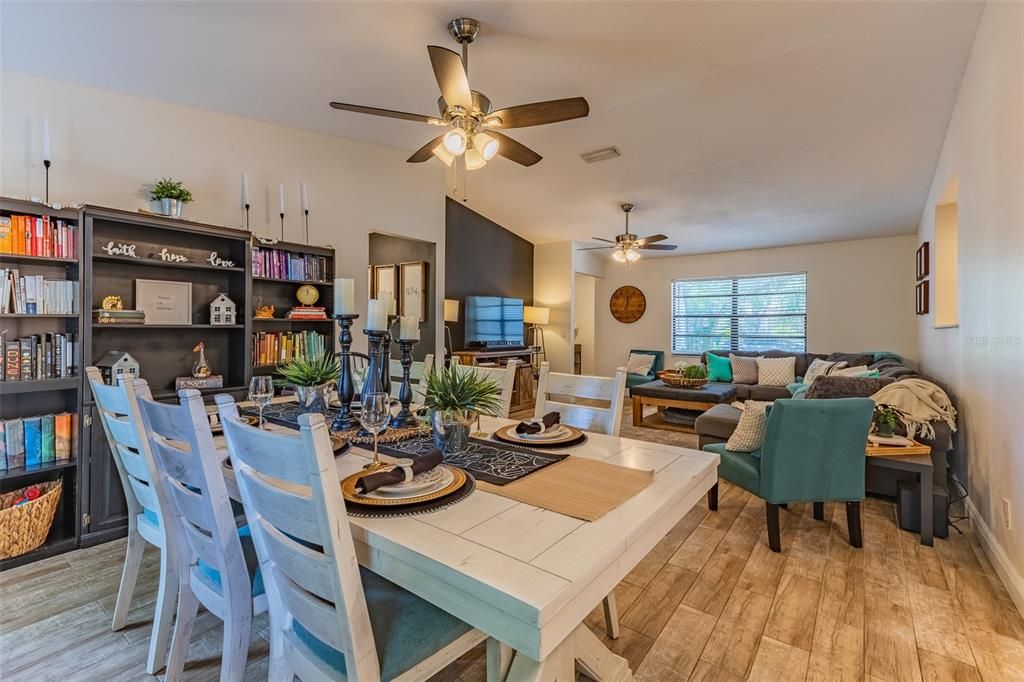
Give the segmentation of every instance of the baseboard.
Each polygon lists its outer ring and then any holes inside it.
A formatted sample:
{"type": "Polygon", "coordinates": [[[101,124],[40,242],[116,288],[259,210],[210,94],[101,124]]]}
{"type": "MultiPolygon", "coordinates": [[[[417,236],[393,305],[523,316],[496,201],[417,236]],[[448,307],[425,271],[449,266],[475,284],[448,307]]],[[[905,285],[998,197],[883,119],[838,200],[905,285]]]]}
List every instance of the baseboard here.
{"type": "Polygon", "coordinates": [[[971,525],[997,573],[1005,586],[1021,614],[1024,615],[1024,578],[1013,565],[969,497],[965,502],[971,525]]]}

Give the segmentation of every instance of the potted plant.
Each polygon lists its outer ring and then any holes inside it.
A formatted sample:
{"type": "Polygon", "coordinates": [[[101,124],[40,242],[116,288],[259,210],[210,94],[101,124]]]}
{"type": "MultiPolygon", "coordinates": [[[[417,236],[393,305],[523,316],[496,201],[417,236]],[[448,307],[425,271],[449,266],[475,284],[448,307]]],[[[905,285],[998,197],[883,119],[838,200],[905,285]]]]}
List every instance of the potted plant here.
{"type": "Polygon", "coordinates": [[[687,363],[681,361],[675,363],[673,371],[663,371],[658,373],[658,377],[667,385],[694,389],[702,387],[708,383],[706,370],[704,366],[699,364],[691,365],[687,365],[687,363]]]}
{"type": "Polygon", "coordinates": [[[161,212],[166,215],[179,218],[181,217],[183,205],[192,201],[193,197],[190,191],[183,187],[183,182],[167,178],[162,178],[155,183],[151,192],[151,198],[155,201],[161,201],[161,212]]]}
{"type": "Polygon", "coordinates": [[[899,411],[892,406],[879,404],[875,406],[873,414],[873,424],[877,435],[884,438],[888,438],[892,437],[900,416],[899,411]]]}
{"type": "Polygon", "coordinates": [[[330,400],[330,392],[340,372],[340,362],[331,351],[326,351],[318,357],[297,357],[289,362],[277,367],[277,372],[282,376],[274,382],[280,387],[293,387],[296,393],[301,413],[326,413],[330,400]]]}
{"type": "Polygon", "coordinates": [[[475,371],[460,371],[456,365],[448,367],[435,367],[425,378],[425,403],[428,413],[436,447],[446,453],[463,451],[468,444],[470,425],[477,415],[495,416],[500,413],[501,403],[499,386],[489,378],[475,371]]]}

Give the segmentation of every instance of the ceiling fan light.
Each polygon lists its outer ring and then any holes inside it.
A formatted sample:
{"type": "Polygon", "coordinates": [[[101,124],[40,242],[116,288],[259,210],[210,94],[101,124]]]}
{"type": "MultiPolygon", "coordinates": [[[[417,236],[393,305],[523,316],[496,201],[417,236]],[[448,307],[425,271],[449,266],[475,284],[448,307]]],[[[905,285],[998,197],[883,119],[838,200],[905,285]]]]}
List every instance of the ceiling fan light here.
{"type": "Polygon", "coordinates": [[[468,144],[468,136],[464,130],[460,128],[453,128],[446,133],[443,138],[443,144],[447,151],[454,156],[458,156],[462,154],[466,151],[468,144]]]}
{"type": "Polygon", "coordinates": [[[466,150],[464,158],[467,171],[468,170],[475,170],[481,168],[486,165],[487,161],[486,160],[479,150],[474,147],[466,150]]]}
{"type": "Polygon", "coordinates": [[[443,144],[437,144],[432,151],[433,155],[440,160],[447,166],[451,167],[456,157],[450,152],[447,149],[443,144]]]}
{"type": "Polygon", "coordinates": [[[484,160],[490,161],[497,153],[499,146],[498,140],[487,134],[482,132],[476,134],[473,139],[474,147],[479,150],[484,160]]]}
{"type": "Polygon", "coordinates": [[[627,258],[624,251],[620,249],[616,249],[612,251],[612,258],[616,261],[624,264],[627,260],[627,258]]]}
{"type": "Polygon", "coordinates": [[[639,250],[635,248],[631,248],[626,250],[624,255],[627,262],[631,263],[637,261],[641,256],[639,250]]]}

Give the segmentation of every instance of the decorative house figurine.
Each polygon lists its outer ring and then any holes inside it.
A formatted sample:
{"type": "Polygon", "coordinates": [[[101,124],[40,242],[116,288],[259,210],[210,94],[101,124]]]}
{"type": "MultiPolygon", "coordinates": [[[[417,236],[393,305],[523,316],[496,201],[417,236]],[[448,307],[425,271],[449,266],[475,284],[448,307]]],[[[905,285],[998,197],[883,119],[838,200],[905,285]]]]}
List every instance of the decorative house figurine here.
{"type": "Polygon", "coordinates": [[[230,300],[227,295],[223,293],[219,293],[215,299],[210,304],[210,325],[232,325],[236,324],[236,304],[230,300]]]}
{"type": "Polygon", "coordinates": [[[102,375],[104,382],[110,385],[116,385],[121,378],[131,380],[140,377],[140,367],[138,362],[130,353],[116,350],[112,350],[106,353],[96,364],[102,375]]]}

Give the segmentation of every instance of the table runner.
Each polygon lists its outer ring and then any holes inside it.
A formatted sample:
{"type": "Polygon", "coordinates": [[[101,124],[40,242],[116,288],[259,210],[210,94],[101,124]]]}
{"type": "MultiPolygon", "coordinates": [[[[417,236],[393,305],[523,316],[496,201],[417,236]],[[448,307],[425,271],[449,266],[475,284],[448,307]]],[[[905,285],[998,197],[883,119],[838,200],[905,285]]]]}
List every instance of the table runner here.
{"type": "MultiPolygon", "coordinates": [[[[539,452],[520,447],[471,438],[466,451],[444,454],[444,463],[462,468],[469,472],[481,483],[486,483],[499,488],[565,459],[568,455],[563,453],[539,452]]],[[[397,457],[417,456],[428,453],[435,449],[432,437],[422,436],[394,443],[382,444],[378,447],[382,453],[397,457]]]]}

